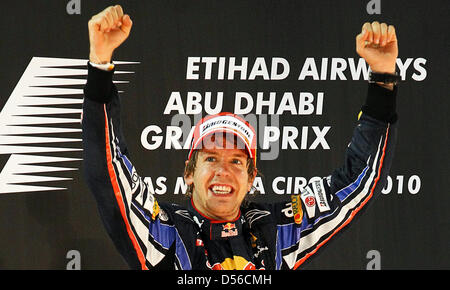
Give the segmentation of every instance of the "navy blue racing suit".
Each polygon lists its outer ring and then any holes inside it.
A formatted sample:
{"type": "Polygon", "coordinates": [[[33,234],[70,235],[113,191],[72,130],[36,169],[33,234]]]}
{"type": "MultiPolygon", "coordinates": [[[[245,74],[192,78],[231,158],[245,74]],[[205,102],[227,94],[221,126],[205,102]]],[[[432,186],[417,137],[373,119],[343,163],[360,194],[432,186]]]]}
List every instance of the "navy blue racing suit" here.
{"type": "Polygon", "coordinates": [[[230,221],[214,221],[203,216],[189,200],[183,205],[158,202],[129,159],[129,153],[121,131],[120,116],[120,99],[117,89],[112,80],[114,71],[105,71],[95,68],[88,63],[88,74],[84,97],[82,122],[84,171],[86,181],[96,200],[101,218],[111,239],[131,269],[266,269],[270,270],[287,269],[296,269],[352,220],[357,213],[380,192],[384,185],[392,162],[396,135],[396,101],[397,87],[392,91],[375,84],[368,84],[367,96],[350,143],[346,149],[343,165],[324,178],[313,180],[297,195],[289,195],[284,202],[265,203],[243,202],[237,219],[230,221]]]}

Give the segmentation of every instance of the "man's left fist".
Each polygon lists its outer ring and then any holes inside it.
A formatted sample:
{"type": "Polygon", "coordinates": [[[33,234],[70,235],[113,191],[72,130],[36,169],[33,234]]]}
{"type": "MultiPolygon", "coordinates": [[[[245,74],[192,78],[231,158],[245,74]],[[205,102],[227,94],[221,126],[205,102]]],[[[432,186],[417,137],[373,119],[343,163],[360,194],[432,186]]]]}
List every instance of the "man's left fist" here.
{"type": "Polygon", "coordinates": [[[361,33],[356,36],[356,51],[369,65],[372,71],[382,73],[395,73],[396,61],[398,54],[398,49],[396,33],[393,25],[388,25],[385,23],[380,23],[376,21],[370,23],[368,22],[363,24],[361,33]]]}

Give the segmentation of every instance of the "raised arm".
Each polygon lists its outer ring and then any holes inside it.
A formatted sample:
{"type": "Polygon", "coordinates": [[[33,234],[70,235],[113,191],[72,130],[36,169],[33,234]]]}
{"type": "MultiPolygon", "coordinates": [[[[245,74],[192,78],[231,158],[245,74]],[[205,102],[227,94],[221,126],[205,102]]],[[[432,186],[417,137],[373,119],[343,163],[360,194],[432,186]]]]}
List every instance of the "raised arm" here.
{"type": "Polygon", "coordinates": [[[94,17],[89,22],[90,48],[90,58],[87,81],[84,91],[85,96],[83,104],[82,132],[83,136],[83,169],[86,182],[89,188],[95,197],[101,218],[109,235],[120,253],[132,269],[149,269],[161,263],[174,240],[174,231],[169,220],[161,221],[158,215],[160,208],[152,193],[130,161],[129,154],[121,129],[120,110],[120,98],[116,87],[113,82],[114,67],[109,65],[113,51],[128,37],[131,27],[131,20],[128,15],[124,15],[120,6],[114,6],[106,9],[94,17]],[[107,64],[104,68],[101,64],[107,64]]]}
{"type": "MultiPolygon", "coordinates": [[[[328,177],[312,181],[300,194],[292,196],[292,205],[301,205],[302,209],[293,209],[302,212],[303,216],[300,223],[297,218],[297,226],[280,228],[281,230],[293,232],[281,247],[283,258],[289,268],[297,268],[344,227],[351,222],[355,215],[370,201],[380,193],[385,184],[392,162],[396,140],[397,121],[396,100],[397,88],[394,84],[376,83],[368,83],[367,95],[351,139],[344,156],[343,165],[337,169],[328,177]]],[[[396,35],[394,27],[374,22],[364,24],[361,33],[356,36],[356,49],[360,56],[364,58],[374,72],[391,74],[395,72],[395,64],[398,52],[396,35]]]]}

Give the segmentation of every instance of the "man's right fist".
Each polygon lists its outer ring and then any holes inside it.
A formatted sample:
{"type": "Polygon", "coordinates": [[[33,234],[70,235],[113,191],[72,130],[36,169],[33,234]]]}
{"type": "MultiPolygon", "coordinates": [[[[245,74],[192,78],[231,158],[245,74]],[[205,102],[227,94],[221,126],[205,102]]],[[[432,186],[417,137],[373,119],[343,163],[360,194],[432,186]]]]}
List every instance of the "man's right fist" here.
{"type": "Polygon", "coordinates": [[[101,64],[111,62],[113,51],[126,40],[130,32],[132,26],[132,22],[129,15],[123,13],[123,8],[119,5],[115,5],[107,8],[98,14],[93,16],[88,23],[90,46],[90,51],[89,60],[94,63],[101,64]]]}

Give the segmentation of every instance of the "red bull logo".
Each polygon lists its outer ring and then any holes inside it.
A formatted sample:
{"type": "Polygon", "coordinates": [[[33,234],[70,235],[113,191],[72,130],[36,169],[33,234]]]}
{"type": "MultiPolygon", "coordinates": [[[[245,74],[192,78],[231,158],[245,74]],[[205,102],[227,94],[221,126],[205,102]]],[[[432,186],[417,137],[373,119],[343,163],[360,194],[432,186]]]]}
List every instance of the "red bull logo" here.
{"type": "Polygon", "coordinates": [[[215,264],[211,266],[208,261],[207,264],[208,268],[212,269],[213,270],[265,270],[264,266],[258,269],[255,265],[255,264],[250,261],[248,261],[244,258],[240,256],[235,256],[232,258],[227,258],[221,263],[215,263],[215,264]]]}
{"type": "Polygon", "coordinates": [[[238,234],[237,228],[236,227],[234,223],[226,223],[223,227],[221,234],[221,237],[228,237],[237,236],[238,234]]]}

